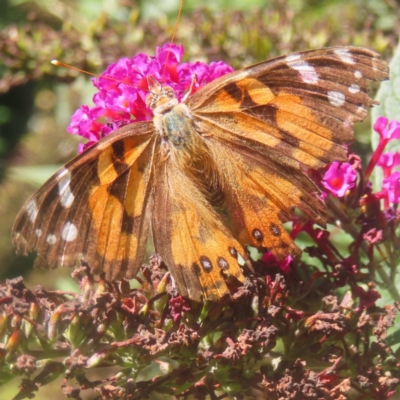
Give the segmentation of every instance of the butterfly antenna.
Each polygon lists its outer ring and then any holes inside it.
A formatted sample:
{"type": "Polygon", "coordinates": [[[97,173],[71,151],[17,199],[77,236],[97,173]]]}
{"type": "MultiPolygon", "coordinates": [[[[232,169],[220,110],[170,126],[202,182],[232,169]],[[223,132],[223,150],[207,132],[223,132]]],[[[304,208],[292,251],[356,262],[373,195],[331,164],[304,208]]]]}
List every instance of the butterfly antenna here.
{"type": "MultiPolygon", "coordinates": [[[[174,29],[169,45],[169,49],[170,49],[175,39],[177,31],[181,17],[184,3],[184,0],[181,0],[180,3],[178,14],[174,29]]],[[[170,51],[168,51],[164,67],[162,75],[163,81],[164,79],[165,72],[166,70],[166,66],[167,66],[170,53],[170,51]]]]}
{"type": "Polygon", "coordinates": [[[109,76],[105,76],[98,74],[92,73],[87,71],[65,63],[55,59],[54,59],[50,62],[54,65],[74,70],[85,74],[91,76],[99,78],[102,78],[114,81],[118,83],[121,83],[132,87],[139,88],[139,86],[119,80],[109,76]]]}

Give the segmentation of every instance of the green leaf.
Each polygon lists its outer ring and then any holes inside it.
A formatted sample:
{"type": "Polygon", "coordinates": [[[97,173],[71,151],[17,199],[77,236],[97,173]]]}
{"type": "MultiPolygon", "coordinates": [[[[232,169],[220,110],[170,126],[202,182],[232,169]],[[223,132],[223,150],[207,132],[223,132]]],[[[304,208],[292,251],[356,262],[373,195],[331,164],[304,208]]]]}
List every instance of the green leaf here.
{"type": "Polygon", "coordinates": [[[387,336],[386,341],[387,345],[392,346],[398,345],[396,346],[397,348],[400,343],[400,329],[397,329],[391,334],[387,336]]]}
{"type": "MultiPolygon", "coordinates": [[[[380,101],[380,105],[373,108],[372,113],[373,124],[379,116],[384,116],[391,120],[395,119],[400,121],[400,44],[396,49],[392,60],[390,64],[390,80],[382,83],[376,97],[376,100],[380,101]]],[[[380,190],[382,185],[383,175],[381,167],[378,167],[374,169],[371,177],[375,190],[380,190]]],[[[400,140],[393,140],[385,147],[385,152],[390,151],[400,151],[400,140]]],[[[371,141],[373,149],[376,149],[379,141],[379,136],[372,128],[372,134],[371,141]]]]}

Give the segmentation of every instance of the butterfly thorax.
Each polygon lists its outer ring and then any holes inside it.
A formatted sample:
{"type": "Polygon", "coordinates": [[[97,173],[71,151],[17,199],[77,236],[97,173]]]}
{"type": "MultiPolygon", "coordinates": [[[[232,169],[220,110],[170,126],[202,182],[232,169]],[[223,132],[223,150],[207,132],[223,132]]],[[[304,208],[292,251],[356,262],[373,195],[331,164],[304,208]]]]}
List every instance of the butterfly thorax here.
{"type": "Polygon", "coordinates": [[[173,163],[177,166],[195,181],[206,196],[213,205],[221,205],[223,202],[223,198],[221,177],[209,147],[201,133],[196,129],[192,115],[188,106],[183,103],[179,103],[172,88],[168,86],[161,87],[160,84],[153,84],[151,92],[147,99],[147,104],[152,109],[154,114],[153,121],[156,131],[159,136],[160,150],[164,161],[173,163]]]}

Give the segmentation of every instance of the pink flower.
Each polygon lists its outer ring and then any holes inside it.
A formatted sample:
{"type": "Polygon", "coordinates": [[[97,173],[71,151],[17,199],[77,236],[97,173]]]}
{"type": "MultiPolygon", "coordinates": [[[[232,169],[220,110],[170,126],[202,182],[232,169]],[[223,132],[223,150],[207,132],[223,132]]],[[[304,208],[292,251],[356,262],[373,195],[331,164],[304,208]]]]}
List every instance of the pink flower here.
{"type": "Polygon", "coordinates": [[[283,273],[289,273],[291,270],[290,264],[292,260],[292,256],[288,256],[282,261],[278,261],[271,251],[263,254],[262,258],[261,258],[263,262],[269,266],[279,266],[283,273]]]}
{"type": "Polygon", "coordinates": [[[383,187],[386,191],[389,202],[397,204],[400,202],[400,171],[395,171],[393,174],[383,180],[383,187]]]}
{"type": "Polygon", "coordinates": [[[202,62],[188,63],[184,63],[178,67],[178,72],[179,80],[186,88],[190,87],[193,77],[196,76],[196,80],[193,89],[193,93],[199,88],[219,77],[233,71],[231,67],[221,61],[217,62],[213,62],[208,65],[202,62]]]}
{"type": "Polygon", "coordinates": [[[394,152],[389,152],[382,154],[377,164],[378,166],[382,167],[384,173],[384,177],[387,177],[391,175],[393,168],[397,167],[400,163],[400,153],[398,152],[392,153],[394,152]]]}
{"type": "Polygon", "coordinates": [[[345,163],[333,162],[329,167],[324,176],[322,183],[323,185],[333,196],[342,197],[345,195],[348,190],[354,186],[357,178],[357,174],[349,163],[345,163]]]}
{"type": "Polygon", "coordinates": [[[387,140],[396,139],[400,139],[400,124],[399,122],[394,120],[389,123],[389,127],[387,127],[388,125],[388,119],[385,117],[380,116],[376,121],[373,126],[375,131],[380,135],[381,139],[389,139],[387,140]]]}
{"type": "Polygon", "coordinates": [[[146,100],[148,93],[147,77],[151,75],[159,82],[172,87],[178,100],[182,99],[186,92],[190,89],[193,81],[192,93],[202,86],[221,76],[233,71],[231,67],[222,62],[214,62],[207,64],[202,62],[188,63],[180,63],[184,52],[183,45],[167,44],[156,49],[156,56],[150,57],[142,52],[131,58],[123,58],[108,66],[105,72],[98,78],[93,79],[93,84],[99,91],[93,96],[94,108],[84,105],[74,113],[67,131],[82,136],[90,141],[84,145],[80,147],[80,151],[121,127],[137,121],[150,120],[153,115],[152,110],[147,107],[146,100]]]}
{"type": "Polygon", "coordinates": [[[388,142],[394,139],[400,139],[400,123],[394,120],[390,122],[388,127],[388,118],[380,116],[376,121],[374,125],[374,130],[379,134],[380,138],[377,148],[374,151],[367,167],[364,174],[365,181],[369,181],[368,180],[373,170],[379,161],[388,142]]]}
{"type": "Polygon", "coordinates": [[[71,123],[66,130],[70,133],[80,135],[81,132],[85,132],[85,136],[87,139],[96,141],[100,139],[99,130],[102,125],[95,121],[102,115],[102,110],[100,107],[90,108],[86,105],[84,105],[75,112],[71,118],[71,123]]]}

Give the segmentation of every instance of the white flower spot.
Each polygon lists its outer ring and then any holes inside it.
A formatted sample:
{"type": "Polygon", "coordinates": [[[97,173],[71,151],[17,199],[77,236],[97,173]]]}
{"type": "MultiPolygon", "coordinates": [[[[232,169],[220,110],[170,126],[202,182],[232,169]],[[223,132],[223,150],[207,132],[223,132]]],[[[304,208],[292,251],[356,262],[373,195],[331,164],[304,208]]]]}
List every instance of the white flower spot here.
{"type": "Polygon", "coordinates": [[[351,54],[348,49],[344,48],[338,48],[340,49],[335,49],[334,52],[344,63],[351,64],[355,64],[355,62],[351,54]]]}
{"type": "Polygon", "coordinates": [[[59,175],[63,177],[61,179],[58,183],[58,190],[60,197],[60,201],[61,205],[65,208],[69,208],[72,204],[75,198],[75,197],[72,193],[70,187],[71,177],[71,173],[67,170],[63,170],[59,175]]]}
{"type": "Polygon", "coordinates": [[[360,90],[360,86],[356,84],[352,84],[348,89],[350,93],[355,94],[359,92],[360,90]]]}
{"type": "MultiPolygon", "coordinates": [[[[314,67],[303,60],[299,60],[295,59],[294,60],[287,62],[288,66],[296,70],[300,73],[301,78],[305,83],[314,84],[318,83],[318,75],[314,67]]],[[[286,59],[290,57],[289,55],[286,59]]]]}
{"type": "Polygon", "coordinates": [[[330,103],[334,106],[338,107],[342,106],[345,102],[345,96],[343,93],[336,91],[328,91],[328,99],[330,103]]]}
{"type": "Polygon", "coordinates": [[[31,200],[30,200],[26,207],[26,211],[31,222],[34,222],[36,219],[38,213],[38,209],[36,201],[33,199],[31,200]]]}
{"type": "Polygon", "coordinates": [[[35,233],[37,237],[41,237],[42,234],[42,230],[41,229],[37,229],[36,228],[35,233]]]}
{"type": "Polygon", "coordinates": [[[73,241],[76,239],[78,232],[76,226],[70,222],[67,222],[64,227],[62,231],[62,238],[67,242],[73,241]]]}
{"type": "Polygon", "coordinates": [[[50,245],[54,245],[57,241],[57,239],[55,235],[53,234],[49,234],[46,239],[47,243],[50,245]]]}
{"type": "Polygon", "coordinates": [[[354,73],[355,78],[358,79],[362,78],[363,76],[361,72],[362,71],[356,70],[354,73]]]}

